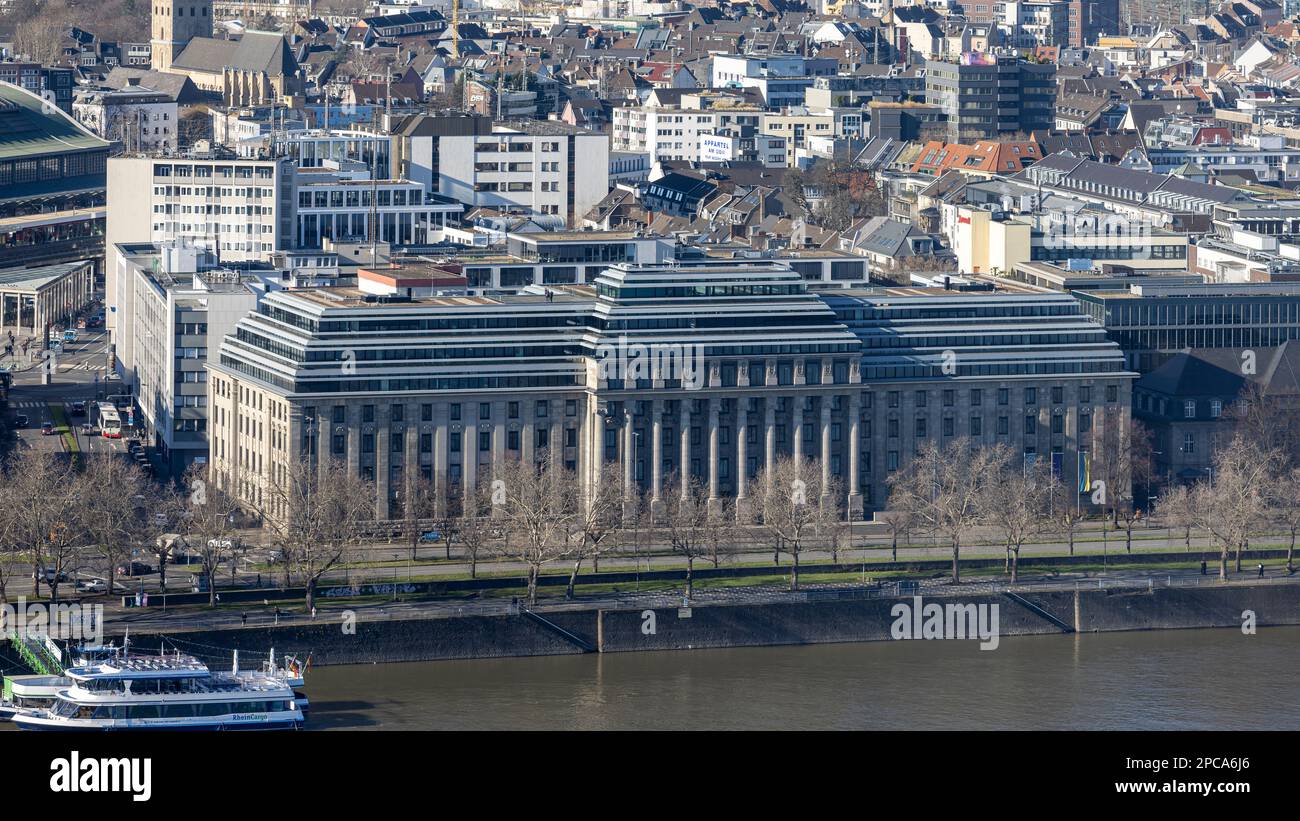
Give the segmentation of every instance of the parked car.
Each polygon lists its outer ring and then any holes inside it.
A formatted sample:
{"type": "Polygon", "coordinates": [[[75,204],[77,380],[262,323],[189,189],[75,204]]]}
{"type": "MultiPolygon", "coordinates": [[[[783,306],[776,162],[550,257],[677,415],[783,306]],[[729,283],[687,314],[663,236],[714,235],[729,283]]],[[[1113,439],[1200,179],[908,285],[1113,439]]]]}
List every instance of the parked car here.
{"type": "Polygon", "coordinates": [[[77,582],[76,588],[78,592],[85,593],[102,593],[107,592],[107,585],[105,581],[100,579],[84,579],[77,582]]]}
{"type": "MultiPolygon", "coordinates": [[[[65,572],[60,572],[56,574],[55,569],[50,567],[43,568],[39,577],[47,584],[53,583],[56,580],[61,583],[69,580],[69,575],[65,572]]],[[[34,573],[32,577],[34,580],[38,578],[38,574],[34,573]]]]}
{"type": "Polygon", "coordinates": [[[41,430],[41,434],[46,436],[51,435],[55,433],[53,422],[46,422],[42,423],[41,430]]]}
{"type": "Polygon", "coordinates": [[[440,532],[436,530],[432,530],[422,534],[419,541],[426,542],[438,542],[441,538],[440,532]]]}
{"type": "Polygon", "coordinates": [[[133,561],[117,567],[117,574],[126,577],[145,575],[155,572],[155,568],[150,565],[140,562],[133,561]]]}

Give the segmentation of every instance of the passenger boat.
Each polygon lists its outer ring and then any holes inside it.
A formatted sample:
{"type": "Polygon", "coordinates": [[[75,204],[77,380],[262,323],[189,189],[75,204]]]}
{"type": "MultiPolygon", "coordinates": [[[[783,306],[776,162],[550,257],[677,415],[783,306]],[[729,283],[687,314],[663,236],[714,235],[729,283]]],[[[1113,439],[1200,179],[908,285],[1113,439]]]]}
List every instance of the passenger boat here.
{"type": "Polygon", "coordinates": [[[45,710],[19,710],[11,720],[21,729],[46,730],[194,730],[299,729],[305,719],[289,683],[266,672],[238,673],[237,660],[231,672],[213,672],[192,656],[178,655],[125,655],[68,669],[65,674],[71,685],[57,691],[53,704],[45,710]]]}
{"type": "MultiPolygon", "coordinates": [[[[10,721],[17,713],[27,711],[43,711],[54,705],[59,691],[70,687],[73,681],[65,675],[33,674],[6,676],[3,683],[3,691],[0,697],[0,721],[10,721]]],[[[86,666],[96,662],[113,658],[122,653],[122,649],[111,644],[107,645],[80,645],[70,650],[69,655],[74,666],[86,666]]],[[[62,660],[62,650],[58,659],[62,660]]]]}

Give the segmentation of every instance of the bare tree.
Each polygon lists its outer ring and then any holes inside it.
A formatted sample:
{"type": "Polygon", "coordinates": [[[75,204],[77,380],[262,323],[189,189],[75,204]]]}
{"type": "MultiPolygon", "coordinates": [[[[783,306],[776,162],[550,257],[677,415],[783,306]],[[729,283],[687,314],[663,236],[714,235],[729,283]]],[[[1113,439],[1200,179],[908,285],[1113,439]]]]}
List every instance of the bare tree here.
{"type": "Polygon", "coordinates": [[[233,562],[239,535],[236,525],[240,504],[234,493],[210,480],[204,465],[196,464],[191,466],[183,478],[183,493],[181,497],[183,512],[179,520],[188,550],[200,560],[201,576],[207,582],[209,606],[216,606],[216,574],[223,563],[233,562]]]}
{"type": "Polygon", "coordinates": [[[443,542],[446,560],[451,560],[451,550],[459,534],[459,526],[462,521],[464,506],[463,493],[459,486],[447,484],[443,494],[435,499],[436,505],[433,520],[434,530],[438,533],[437,540],[443,542]]]}
{"type": "Polygon", "coordinates": [[[569,557],[573,563],[566,590],[566,598],[573,599],[577,576],[584,560],[591,559],[594,565],[602,554],[609,551],[617,541],[612,536],[622,521],[623,479],[621,466],[614,462],[603,462],[598,471],[594,485],[588,498],[581,503],[576,517],[577,537],[569,557]]]}
{"type": "Polygon", "coordinates": [[[1268,483],[1278,456],[1237,435],[1230,443],[1215,454],[1213,479],[1197,483],[1193,490],[1194,505],[1198,525],[1204,529],[1220,544],[1220,578],[1226,580],[1230,549],[1236,548],[1239,564],[1241,551],[1248,538],[1250,529],[1262,520],[1267,510],[1268,483]]]}
{"type": "Polygon", "coordinates": [[[1099,441],[1098,457],[1092,461],[1092,470],[1104,483],[1104,507],[1109,508],[1110,519],[1116,529],[1124,529],[1126,537],[1126,551],[1131,552],[1132,528],[1141,518],[1141,510],[1136,506],[1137,488],[1148,489],[1154,474],[1153,450],[1151,431],[1139,421],[1133,419],[1123,410],[1106,413],[1099,441]]]}
{"type": "Polygon", "coordinates": [[[422,478],[417,475],[408,475],[403,490],[402,531],[409,544],[409,557],[413,562],[418,556],[418,548],[425,534],[430,532],[427,525],[436,518],[437,498],[431,481],[422,478]]]}
{"type": "Polygon", "coordinates": [[[1067,540],[1069,555],[1074,556],[1076,534],[1081,523],[1086,519],[1086,515],[1080,503],[1078,486],[1074,477],[1067,479],[1053,473],[1049,478],[1049,510],[1067,540]]]}
{"type": "MultiPolygon", "coordinates": [[[[1186,552],[1191,553],[1191,532],[1197,521],[1197,515],[1195,507],[1197,500],[1192,488],[1182,485],[1168,488],[1157,504],[1156,513],[1171,528],[1182,529],[1186,552]]],[[[1296,525],[1300,528],[1300,518],[1296,525]]]]}
{"type": "Polygon", "coordinates": [[[715,513],[706,519],[703,533],[707,548],[708,558],[716,570],[723,561],[737,554],[739,550],[736,535],[735,524],[737,520],[735,499],[721,499],[715,513]]]}
{"type": "Polygon", "coordinates": [[[1001,462],[999,471],[980,498],[978,506],[984,519],[1001,530],[1011,584],[1018,582],[1018,561],[1023,544],[1047,529],[1051,486],[1051,468],[1037,461],[1030,465],[1013,458],[1001,462]]]}
{"type": "Polygon", "coordinates": [[[268,488],[271,515],[266,516],[266,521],[277,539],[287,550],[289,560],[305,585],[305,604],[308,611],[314,607],[317,585],[324,574],[347,561],[358,543],[362,525],[374,517],[374,488],[368,481],[353,475],[337,460],[318,467],[306,462],[295,462],[281,466],[273,472],[268,488]]]}
{"type": "Polygon", "coordinates": [[[502,547],[503,555],[527,565],[527,597],[529,604],[536,604],[537,585],[541,570],[545,565],[569,555],[573,548],[579,502],[576,476],[554,460],[540,454],[535,464],[516,458],[507,459],[493,473],[493,501],[494,517],[503,523],[507,534],[502,547]]]}
{"type": "Polygon", "coordinates": [[[920,447],[915,457],[889,479],[891,487],[891,503],[915,510],[918,523],[924,528],[943,535],[952,548],[952,582],[960,583],[960,543],[965,534],[980,521],[980,501],[990,484],[1010,459],[1010,450],[1004,445],[989,447],[973,447],[969,439],[954,439],[944,446],[928,441],[920,447]]]}
{"type": "MultiPolygon", "coordinates": [[[[671,492],[664,494],[661,500],[662,507],[657,518],[660,522],[667,538],[670,549],[673,553],[684,558],[687,564],[685,597],[690,600],[693,595],[694,564],[697,559],[707,558],[712,548],[709,538],[708,486],[698,477],[692,476],[687,482],[683,492],[671,492]]],[[[667,477],[666,486],[672,489],[681,486],[681,477],[674,473],[667,477]]]]}
{"type": "Polygon", "coordinates": [[[883,511],[877,511],[874,515],[874,521],[885,524],[891,534],[891,560],[897,562],[897,553],[900,535],[906,537],[917,526],[918,520],[917,512],[911,506],[915,499],[909,495],[899,494],[890,497],[890,508],[883,511]]]}
{"type": "Polygon", "coordinates": [[[754,481],[760,493],[756,500],[755,510],[760,524],[776,540],[778,552],[788,553],[792,560],[790,590],[798,590],[800,557],[810,538],[816,534],[823,488],[821,466],[814,460],[780,456],[770,470],[764,467],[754,481]]]}
{"type": "Polygon", "coordinates": [[[819,499],[815,528],[816,534],[821,542],[830,552],[833,564],[839,565],[841,550],[845,547],[852,532],[852,526],[845,508],[845,500],[843,484],[838,478],[832,476],[828,484],[826,484],[819,499]]]}
{"type": "Polygon", "coordinates": [[[56,65],[62,62],[64,41],[65,36],[71,23],[71,12],[62,0],[51,0],[42,4],[38,13],[18,23],[14,31],[14,43],[15,51],[33,61],[45,65],[56,65]]]}
{"type": "Polygon", "coordinates": [[[1225,409],[1221,420],[1231,426],[1233,435],[1242,437],[1259,445],[1262,449],[1274,452],[1282,468],[1287,468],[1300,463],[1300,410],[1289,397],[1269,395],[1264,385],[1254,381],[1247,381],[1235,402],[1225,409]]]}
{"type": "Polygon", "coordinates": [[[146,488],[142,474],[134,465],[114,456],[88,458],[81,477],[82,492],[79,502],[84,511],[85,533],[106,565],[105,572],[109,592],[115,591],[118,566],[131,562],[137,545],[150,542],[148,535],[151,530],[156,497],[152,488],[146,488]]]}
{"type": "Polygon", "coordinates": [[[19,503],[6,480],[4,463],[0,463],[0,605],[8,602],[7,593],[8,585],[14,573],[14,566],[23,563],[26,544],[23,538],[25,527],[23,519],[27,512],[19,503]]]}
{"type": "Polygon", "coordinates": [[[24,552],[32,570],[33,596],[39,596],[41,581],[47,582],[52,598],[57,601],[60,578],[73,567],[77,554],[76,546],[84,544],[84,509],[80,500],[86,484],[71,461],[51,452],[28,449],[12,453],[6,461],[4,503],[11,506],[13,511],[8,530],[8,542],[24,552]]]}
{"type": "Polygon", "coordinates": [[[460,540],[465,558],[469,562],[471,578],[476,578],[479,559],[487,550],[493,540],[496,529],[490,525],[491,504],[490,491],[480,486],[459,505],[460,514],[454,525],[460,540]]]}
{"type": "Polygon", "coordinates": [[[1300,487],[1300,467],[1291,467],[1269,481],[1267,501],[1272,518],[1290,535],[1287,553],[1287,574],[1294,574],[1294,556],[1296,548],[1297,536],[1300,531],[1300,495],[1297,491],[1300,487]]]}

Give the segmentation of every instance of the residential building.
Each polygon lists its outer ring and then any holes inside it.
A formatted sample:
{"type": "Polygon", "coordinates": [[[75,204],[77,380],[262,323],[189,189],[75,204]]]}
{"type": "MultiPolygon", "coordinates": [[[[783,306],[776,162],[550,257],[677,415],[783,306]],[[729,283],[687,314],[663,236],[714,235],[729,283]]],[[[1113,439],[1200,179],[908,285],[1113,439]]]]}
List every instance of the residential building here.
{"type": "Polygon", "coordinates": [[[178,145],[179,127],[177,102],[167,93],[136,88],[122,91],[93,90],[81,93],[73,105],[73,116],[90,130],[110,141],[120,143],[129,150],[149,152],[175,150],[178,145]]]}

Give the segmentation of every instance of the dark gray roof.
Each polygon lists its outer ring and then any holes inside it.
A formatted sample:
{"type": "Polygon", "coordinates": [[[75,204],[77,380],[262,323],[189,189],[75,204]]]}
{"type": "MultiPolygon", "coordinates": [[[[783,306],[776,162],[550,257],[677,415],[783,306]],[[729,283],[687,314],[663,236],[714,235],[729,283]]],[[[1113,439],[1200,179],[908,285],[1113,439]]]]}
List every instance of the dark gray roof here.
{"type": "Polygon", "coordinates": [[[140,88],[165,93],[181,106],[203,101],[203,95],[188,76],[163,72],[125,67],[116,67],[106,76],[105,85],[115,90],[127,88],[129,79],[138,78],[140,88]]]}
{"type": "Polygon", "coordinates": [[[271,76],[291,76],[297,72],[298,65],[283,36],[278,33],[255,31],[248,31],[237,41],[208,38],[194,38],[175,61],[174,66],[178,68],[211,72],[219,72],[226,68],[266,73],[271,76]]]}

